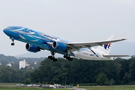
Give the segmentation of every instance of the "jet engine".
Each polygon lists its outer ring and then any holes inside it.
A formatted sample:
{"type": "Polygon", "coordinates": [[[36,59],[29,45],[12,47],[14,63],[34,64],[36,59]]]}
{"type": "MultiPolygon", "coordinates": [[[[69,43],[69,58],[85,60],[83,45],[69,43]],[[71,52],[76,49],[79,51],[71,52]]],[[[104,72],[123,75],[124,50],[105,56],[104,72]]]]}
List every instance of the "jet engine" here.
{"type": "Polygon", "coordinates": [[[52,46],[53,48],[58,50],[63,51],[67,50],[67,45],[65,43],[59,42],[53,42],[52,46]]]}
{"type": "Polygon", "coordinates": [[[29,52],[34,52],[35,53],[40,51],[40,47],[30,44],[27,43],[26,46],[26,50],[31,51],[29,52]]]}

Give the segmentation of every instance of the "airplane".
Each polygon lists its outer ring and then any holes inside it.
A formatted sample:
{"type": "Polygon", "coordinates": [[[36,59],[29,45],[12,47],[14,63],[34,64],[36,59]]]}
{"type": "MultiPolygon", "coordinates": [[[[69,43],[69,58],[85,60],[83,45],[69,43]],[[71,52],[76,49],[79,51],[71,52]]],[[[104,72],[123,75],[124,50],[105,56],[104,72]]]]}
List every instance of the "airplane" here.
{"type": "Polygon", "coordinates": [[[9,36],[12,41],[11,45],[13,46],[15,45],[14,40],[19,40],[17,41],[25,42],[26,44],[26,50],[31,51],[29,52],[34,52],[34,53],[38,52],[42,50],[49,50],[51,52],[51,56],[48,56],[48,58],[54,61],[58,61],[57,60],[55,57],[55,53],[58,53],[63,55],[63,57],[70,61],[72,61],[74,57],[86,60],[114,60],[114,57],[127,57],[130,55],[109,55],[110,52],[112,47],[112,43],[122,41],[127,39],[120,38],[122,39],[114,39],[116,35],[115,34],[108,38],[107,40],[94,42],[74,42],[68,41],[61,39],[58,37],[48,35],[41,32],[38,32],[31,29],[19,26],[10,26],[6,28],[2,31],[8,36],[9,36]],[[97,48],[92,48],[95,46],[97,46],[97,48]]]}

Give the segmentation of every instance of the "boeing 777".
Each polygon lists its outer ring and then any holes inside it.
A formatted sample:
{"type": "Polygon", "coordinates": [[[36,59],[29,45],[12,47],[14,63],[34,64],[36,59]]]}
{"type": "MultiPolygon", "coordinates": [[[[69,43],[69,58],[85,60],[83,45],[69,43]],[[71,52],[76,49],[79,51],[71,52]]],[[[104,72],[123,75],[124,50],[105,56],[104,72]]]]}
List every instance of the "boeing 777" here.
{"type": "Polygon", "coordinates": [[[112,43],[125,40],[127,39],[114,39],[115,37],[115,35],[112,35],[111,37],[104,41],[92,42],[72,42],[66,41],[57,37],[50,36],[43,33],[32,30],[24,27],[16,26],[9,26],[3,30],[5,34],[9,36],[12,41],[11,46],[15,45],[14,40],[19,40],[17,41],[25,42],[26,44],[26,49],[31,52],[35,52],[34,53],[38,52],[42,50],[49,50],[51,52],[51,56],[48,56],[48,58],[54,61],[58,61],[57,60],[54,55],[55,55],[55,53],[63,54],[63,57],[69,60],[70,61],[74,60],[73,59],[72,57],[76,57],[81,59],[90,60],[113,60],[115,56],[116,57],[126,57],[129,55],[109,55],[112,45],[112,43]],[[97,48],[93,48],[94,46],[98,46],[97,48]]]}

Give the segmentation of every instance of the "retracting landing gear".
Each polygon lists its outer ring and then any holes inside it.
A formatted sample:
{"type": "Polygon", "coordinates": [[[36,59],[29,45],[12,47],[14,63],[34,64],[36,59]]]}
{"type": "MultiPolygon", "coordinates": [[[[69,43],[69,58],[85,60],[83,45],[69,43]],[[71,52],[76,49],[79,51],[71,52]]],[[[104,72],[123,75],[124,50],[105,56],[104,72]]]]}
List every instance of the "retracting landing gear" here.
{"type": "Polygon", "coordinates": [[[48,59],[50,59],[54,61],[56,61],[58,60],[54,57],[55,53],[56,52],[51,52],[51,55],[53,56],[48,56],[48,59]]]}
{"type": "Polygon", "coordinates": [[[14,40],[13,38],[10,38],[12,42],[11,45],[12,46],[14,46],[15,45],[14,40]]]}
{"type": "Polygon", "coordinates": [[[73,57],[72,59],[69,55],[64,55],[63,57],[70,61],[73,61],[73,57]]]}

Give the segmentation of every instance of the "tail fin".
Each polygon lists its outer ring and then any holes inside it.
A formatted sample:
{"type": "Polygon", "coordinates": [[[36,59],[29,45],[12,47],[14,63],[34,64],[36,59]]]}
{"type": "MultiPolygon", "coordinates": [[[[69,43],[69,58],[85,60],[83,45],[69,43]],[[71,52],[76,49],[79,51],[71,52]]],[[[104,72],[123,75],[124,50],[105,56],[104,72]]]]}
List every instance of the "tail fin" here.
{"type": "MultiPolygon", "coordinates": [[[[109,44],[105,44],[102,46],[98,46],[97,49],[98,50],[107,55],[109,54],[113,45],[112,43],[107,43],[109,44]]],[[[114,40],[116,38],[116,34],[113,34],[113,35],[109,37],[106,41],[110,40],[114,40]]]]}

